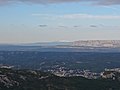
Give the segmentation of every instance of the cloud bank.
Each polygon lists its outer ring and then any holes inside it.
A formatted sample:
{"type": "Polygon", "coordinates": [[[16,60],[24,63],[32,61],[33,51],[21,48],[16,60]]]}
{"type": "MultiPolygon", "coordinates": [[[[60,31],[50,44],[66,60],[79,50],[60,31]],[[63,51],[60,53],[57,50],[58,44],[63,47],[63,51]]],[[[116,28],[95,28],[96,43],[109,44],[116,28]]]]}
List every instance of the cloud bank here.
{"type": "Polygon", "coordinates": [[[120,19],[120,16],[106,15],[97,15],[83,14],[69,14],[67,15],[68,14],[60,16],[59,17],[67,19],[79,19],[83,18],[90,19],[120,19]]]}
{"type": "Polygon", "coordinates": [[[80,13],[74,14],[67,14],[61,15],[57,15],[51,14],[53,15],[45,14],[40,14],[36,13],[38,14],[32,14],[32,16],[35,16],[44,18],[53,19],[51,18],[65,19],[120,19],[120,16],[118,15],[99,15],[85,14],[80,13]]]}
{"type": "Polygon", "coordinates": [[[77,2],[89,2],[93,4],[100,5],[107,5],[105,6],[110,5],[120,5],[120,0],[0,0],[0,5],[8,4],[21,3],[27,3],[40,4],[51,4],[60,3],[64,3],[77,2]]]}

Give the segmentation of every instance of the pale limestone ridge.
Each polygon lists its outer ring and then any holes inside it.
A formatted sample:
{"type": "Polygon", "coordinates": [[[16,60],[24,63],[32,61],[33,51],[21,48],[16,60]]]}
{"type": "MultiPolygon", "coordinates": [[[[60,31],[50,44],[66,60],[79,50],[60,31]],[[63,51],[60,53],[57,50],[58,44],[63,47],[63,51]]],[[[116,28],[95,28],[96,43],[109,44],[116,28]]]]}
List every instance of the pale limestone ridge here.
{"type": "Polygon", "coordinates": [[[95,47],[114,47],[112,48],[116,47],[120,47],[120,40],[81,40],[73,42],[73,46],[81,46],[82,48],[82,46],[95,47]]]}

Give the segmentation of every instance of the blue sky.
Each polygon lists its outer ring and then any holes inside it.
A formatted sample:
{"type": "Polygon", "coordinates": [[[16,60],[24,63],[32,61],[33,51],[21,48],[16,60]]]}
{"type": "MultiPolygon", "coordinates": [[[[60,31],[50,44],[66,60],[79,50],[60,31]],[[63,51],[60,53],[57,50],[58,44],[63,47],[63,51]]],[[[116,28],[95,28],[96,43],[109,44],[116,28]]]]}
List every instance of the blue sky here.
{"type": "Polygon", "coordinates": [[[74,0],[76,1],[68,0],[43,0],[45,1],[39,0],[27,0],[29,1],[23,0],[15,0],[17,1],[12,0],[8,0],[4,1],[5,0],[0,0],[0,43],[24,43],[33,42],[54,41],[61,41],[66,40],[66,41],[87,40],[92,40],[96,39],[103,40],[115,40],[115,39],[119,40],[120,38],[120,4],[119,0],[112,1],[110,0],[105,0],[101,3],[100,0],[90,0],[89,2],[86,0],[74,0]]]}

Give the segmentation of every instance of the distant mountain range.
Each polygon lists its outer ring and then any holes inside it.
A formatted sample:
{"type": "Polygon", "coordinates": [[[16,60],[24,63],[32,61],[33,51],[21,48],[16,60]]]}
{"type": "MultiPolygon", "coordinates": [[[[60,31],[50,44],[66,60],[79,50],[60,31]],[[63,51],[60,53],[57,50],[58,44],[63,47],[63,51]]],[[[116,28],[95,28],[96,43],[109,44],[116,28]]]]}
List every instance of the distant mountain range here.
{"type": "Polygon", "coordinates": [[[78,47],[79,45],[79,47],[83,46],[82,47],[86,46],[95,47],[120,47],[120,40],[78,40],[80,41],[66,42],[62,41],[62,42],[57,41],[55,42],[42,42],[32,43],[28,43],[14,44],[0,44],[0,46],[71,46],[75,47],[73,46],[78,47]]]}
{"type": "Polygon", "coordinates": [[[80,41],[68,42],[44,42],[36,43],[22,44],[24,46],[49,46],[47,47],[52,46],[56,47],[54,46],[59,47],[57,46],[62,47],[120,47],[120,40],[78,40],[80,41]]]}
{"type": "Polygon", "coordinates": [[[75,52],[90,51],[110,51],[114,52],[112,51],[117,52],[115,51],[119,52],[118,51],[120,52],[120,40],[78,40],[80,41],[67,42],[61,41],[63,42],[46,42],[30,43],[14,44],[0,44],[0,51],[47,51],[45,52],[50,51],[55,51],[58,52],[56,51],[60,52],[58,51],[63,52],[72,52],[70,51],[75,52]]]}
{"type": "Polygon", "coordinates": [[[120,47],[120,40],[88,40],[84,41],[80,40],[81,41],[77,41],[73,42],[73,46],[78,46],[87,47],[85,46],[90,47],[114,47],[112,48],[116,47],[120,47]]]}
{"type": "Polygon", "coordinates": [[[73,44],[73,42],[61,42],[57,41],[59,42],[44,42],[32,43],[22,44],[20,45],[27,46],[68,46],[73,44]]]}
{"type": "Polygon", "coordinates": [[[66,47],[64,46],[69,47],[120,47],[120,40],[78,40],[80,41],[67,42],[63,42],[65,41],[59,42],[60,41],[56,42],[44,42],[30,43],[15,44],[0,44],[0,46],[34,46],[49,47],[56,47],[54,46],[58,47],[57,46],[61,47],[59,46],[63,47],[61,46],[66,47]]]}

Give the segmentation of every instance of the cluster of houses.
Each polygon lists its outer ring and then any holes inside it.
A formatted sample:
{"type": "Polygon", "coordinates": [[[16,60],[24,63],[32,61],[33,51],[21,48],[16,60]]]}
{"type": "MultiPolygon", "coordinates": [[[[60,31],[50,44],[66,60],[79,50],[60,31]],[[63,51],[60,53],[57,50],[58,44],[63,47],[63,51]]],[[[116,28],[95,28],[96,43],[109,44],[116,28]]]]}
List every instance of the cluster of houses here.
{"type": "Polygon", "coordinates": [[[120,68],[116,68],[114,69],[105,69],[105,71],[101,73],[101,77],[105,79],[111,79],[115,80],[116,79],[120,79],[120,68]]]}
{"type": "Polygon", "coordinates": [[[0,68],[10,69],[15,67],[14,66],[4,65],[0,64],[0,68]]]}
{"type": "MultiPolygon", "coordinates": [[[[47,70],[50,72],[58,76],[62,77],[66,77],[79,76],[84,77],[90,79],[96,79],[102,77],[100,78],[107,79],[111,79],[116,80],[116,79],[120,80],[120,68],[110,69],[105,69],[103,72],[99,73],[95,73],[88,70],[82,70],[82,71],[78,69],[76,70],[71,70],[64,67],[62,67],[52,70],[47,70]]],[[[0,65],[0,68],[4,68],[9,69],[13,68],[14,66],[0,65]]]]}

